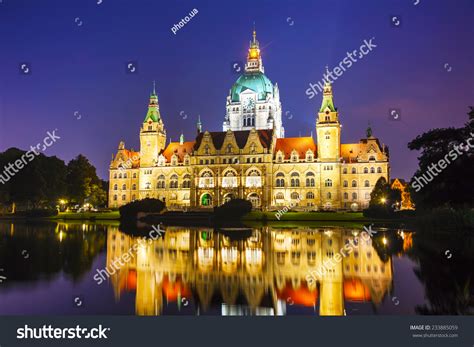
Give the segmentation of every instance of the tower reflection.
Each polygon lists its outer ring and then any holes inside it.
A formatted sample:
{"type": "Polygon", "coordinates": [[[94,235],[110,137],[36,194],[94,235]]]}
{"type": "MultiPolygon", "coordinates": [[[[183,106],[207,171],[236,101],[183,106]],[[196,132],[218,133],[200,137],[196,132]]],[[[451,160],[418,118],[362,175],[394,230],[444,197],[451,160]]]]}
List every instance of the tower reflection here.
{"type": "MultiPolygon", "coordinates": [[[[380,259],[371,239],[359,238],[360,230],[339,228],[323,229],[302,228],[294,229],[275,229],[268,227],[252,229],[249,237],[237,240],[227,236],[238,231],[223,233],[203,228],[167,227],[164,236],[157,240],[141,243],[134,257],[111,276],[110,280],[117,300],[124,291],[136,291],[135,311],[137,315],[183,314],[258,315],[314,314],[338,316],[346,314],[347,309],[367,304],[375,308],[392,288],[392,262],[390,256],[385,263],[380,259]],[[323,263],[326,270],[317,281],[308,283],[306,279],[308,274],[321,269],[323,263]],[[351,244],[351,252],[340,253],[346,244],[351,244]],[[338,252],[342,261],[336,261],[338,252]]],[[[111,268],[113,261],[131,250],[140,238],[127,235],[114,226],[109,226],[107,240],[107,267],[111,268]]]]}

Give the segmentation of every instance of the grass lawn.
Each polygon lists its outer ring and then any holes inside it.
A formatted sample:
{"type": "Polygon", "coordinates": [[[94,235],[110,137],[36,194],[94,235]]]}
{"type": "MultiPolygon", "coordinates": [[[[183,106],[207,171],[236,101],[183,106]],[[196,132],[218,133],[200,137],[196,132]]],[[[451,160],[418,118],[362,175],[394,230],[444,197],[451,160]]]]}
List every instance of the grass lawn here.
{"type": "Polygon", "coordinates": [[[362,222],[366,222],[370,220],[370,219],[364,217],[362,212],[349,213],[341,212],[336,213],[332,212],[290,212],[284,213],[278,220],[276,212],[269,212],[253,211],[243,217],[243,220],[255,220],[280,221],[339,221],[362,222]]]}
{"type": "Polygon", "coordinates": [[[119,211],[112,211],[110,212],[85,212],[81,213],[67,212],[61,212],[56,216],[49,218],[56,220],[56,219],[69,220],[118,220],[120,216],[119,211]]]}

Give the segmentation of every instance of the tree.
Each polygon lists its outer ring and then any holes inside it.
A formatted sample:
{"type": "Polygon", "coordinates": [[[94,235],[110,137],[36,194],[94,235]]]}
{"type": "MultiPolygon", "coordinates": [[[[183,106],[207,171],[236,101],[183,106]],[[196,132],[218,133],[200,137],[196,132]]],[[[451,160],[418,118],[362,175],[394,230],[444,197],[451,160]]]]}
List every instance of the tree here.
{"type": "Polygon", "coordinates": [[[388,208],[393,208],[397,202],[400,203],[401,201],[401,192],[397,189],[392,189],[390,185],[384,177],[380,177],[376,183],[371,193],[371,198],[369,206],[385,206],[388,208]]]}
{"type": "Polygon", "coordinates": [[[10,166],[11,175],[3,172],[2,178],[7,181],[0,185],[0,203],[5,204],[12,204],[19,205],[20,209],[25,208],[35,208],[54,207],[57,199],[65,193],[66,167],[64,162],[56,157],[48,157],[42,154],[36,156],[31,153],[28,157],[25,151],[15,148],[11,148],[0,154],[0,166],[4,171],[7,166],[10,166]],[[17,164],[15,162],[20,163],[21,167],[17,164]]]}
{"type": "Polygon", "coordinates": [[[94,166],[90,164],[89,160],[84,155],[78,155],[77,157],[69,162],[67,168],[67,189],[68,195],[71,201],[81,205],[85,202],[91,203],[93,205],[103,205],[106,201],[107,195],[102,187],[103,183],[96,174],[96,170],[94,166]]]}
{"type": "Polygon", "coordinates": [[[419,162],[419,167],[411,180],[411,194],[417,208],[427,209],[444,206],[457,207],[472,207],[474,203],[474,187],[471,182],[474,175],[474,150],[466,144],[467,139],[474,137],[474,108],[470,107],[468,124],[461,128],[447,128],[433,129],[418,136],[408,144],[408,149],[420,151],[419,162]],[[441,167],[441,162],[446,163],[444,168],[441,167]]]}

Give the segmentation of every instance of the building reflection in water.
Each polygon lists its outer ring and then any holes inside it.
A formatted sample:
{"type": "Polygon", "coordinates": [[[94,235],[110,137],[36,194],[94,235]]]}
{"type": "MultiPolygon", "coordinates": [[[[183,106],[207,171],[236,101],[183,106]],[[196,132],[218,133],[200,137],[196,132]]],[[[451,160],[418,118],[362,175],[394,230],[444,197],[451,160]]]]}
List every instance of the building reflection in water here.
{"type": "MultiPolygon", "coordinates": [[[[267,227],[252,230],[248,238],[236,241],[211,229],[175,227],[167,227],[164,237],[141,245],[132,259],[112,275],[110,279],[117,301],[124,291],[136,291],[136,315],[186,314],[261,315],[311,314],[328,315],[344,315],[348,306],[366,303],[375,308],[392,288],[392,268],[391,257],[383,263],[372,244],[372,239],[365,240],[359,236],[360,230],[344,229],[274,229],[267,227]],[[323,263],[331,264],[322,278],[309,286],[305,278],[310,272],[318,270],[323,263]],[[353,251],[340,262],[330,261],[348,242],[354,242],[353,251]]],[[[117,258],[130,251],[139,238],[122,233],[117,227],[111,226],[108,231],[107,242],[107,268],[117,258]]]]}

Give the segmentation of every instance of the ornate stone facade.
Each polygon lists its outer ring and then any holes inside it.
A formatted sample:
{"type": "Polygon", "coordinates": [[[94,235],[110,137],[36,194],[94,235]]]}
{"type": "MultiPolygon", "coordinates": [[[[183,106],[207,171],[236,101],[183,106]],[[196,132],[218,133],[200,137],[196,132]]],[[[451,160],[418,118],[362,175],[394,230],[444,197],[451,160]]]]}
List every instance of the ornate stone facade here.
{"type": "Polygon", "coordinates": [[[380,176],[389,181],[389,157],[388,148],[381,144],[368,128],[366,137],[357,143],[341,144],[341,127],[338,110],[334,105],[332,85],[325,83],[322,103],[316,117],[316,140],[312,137],[285,138],[281,117],[281,108],[278,91],[264,75],[260,53],[254,31],[245,72],[235,83],[227,100],[227,111],[223,127],[225,131],[217,132],[202,131],[200,119],[197,126],[198,136],[192,141],[185,142],[182,134],[179,142],[171,142],[166,146],[166,131],[159,109],[158,98],[154,89],[151,95],[147,114],[140,128],[140,151],[136,152],[125,149],[124,143],[120,142],[117,154],[113,156],[110,169],[109,207],[118,207],[131,201],[148,197],[163,199],[168,208],[209,208],[220,205],[232,198],[250,199],[255,208],[266,210],[290,206],[294,209],[316,210],[321,209],[349,209],[358,210],[368,206],[371,192],[380,176]]]}

